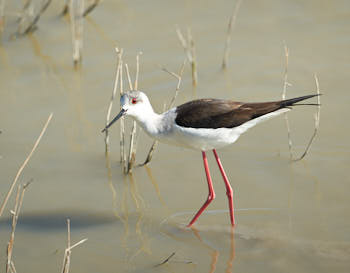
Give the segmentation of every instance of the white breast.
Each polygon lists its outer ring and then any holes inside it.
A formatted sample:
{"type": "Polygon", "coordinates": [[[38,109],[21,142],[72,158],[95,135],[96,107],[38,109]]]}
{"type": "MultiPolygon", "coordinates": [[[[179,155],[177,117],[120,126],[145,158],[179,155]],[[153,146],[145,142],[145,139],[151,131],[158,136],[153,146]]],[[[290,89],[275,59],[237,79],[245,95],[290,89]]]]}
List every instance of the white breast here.
{"type": "Polygon", "coordinates": [[[234,128],[220,128],[216,129],[198,128],[190,128],[178,126],[174,121],[172,128],[168,128],[164,134],[159,134],[156,138],[160,141],[166,143],[204,151],[220,148],[228,145],[234,143],[238,139],[240,135],[247,131],[250,128],[262,122],[280,114],[289,111],[290,109],[285,108],[279,110],[249,121],[241,125],[234,128]]]}

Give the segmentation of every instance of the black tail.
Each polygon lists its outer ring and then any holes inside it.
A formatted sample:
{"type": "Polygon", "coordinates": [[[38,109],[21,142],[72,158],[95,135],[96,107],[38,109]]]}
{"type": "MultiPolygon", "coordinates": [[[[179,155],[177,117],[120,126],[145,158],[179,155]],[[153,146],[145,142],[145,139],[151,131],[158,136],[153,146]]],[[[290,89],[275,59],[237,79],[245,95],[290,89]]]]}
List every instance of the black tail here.
{"type": "Polygon", "coordinates": [[[281,101],[281,106],[282,108],[287,107],[301,105],[307,105],[318,106],[320,105],[316,103],[304,104],[297,104],[295,103],[314,97],[322,95],[320,94],[314,94],[312,95],[308,95],[295,98],[285,100],[281,101]]]}

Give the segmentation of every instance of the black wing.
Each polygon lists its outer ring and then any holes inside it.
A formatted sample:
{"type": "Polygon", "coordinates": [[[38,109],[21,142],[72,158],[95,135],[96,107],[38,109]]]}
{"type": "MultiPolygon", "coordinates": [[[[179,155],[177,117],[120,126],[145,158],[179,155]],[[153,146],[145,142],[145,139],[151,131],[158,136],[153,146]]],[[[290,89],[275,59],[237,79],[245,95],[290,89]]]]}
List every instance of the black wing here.
{"type": "Polygon", "coordinates": [[[177,125],[185,127],[198,128],[234,128],[248,121],[283,108],[291,106],[297,102],[313,97],[318,95],[309,95],[306,96],[280,101],[256,103],[248,103],[236,102],[228,100],[212,99],[203,99],[191,101],[177,107],[176,110],[177,115],[175,121],[177,125]]]}

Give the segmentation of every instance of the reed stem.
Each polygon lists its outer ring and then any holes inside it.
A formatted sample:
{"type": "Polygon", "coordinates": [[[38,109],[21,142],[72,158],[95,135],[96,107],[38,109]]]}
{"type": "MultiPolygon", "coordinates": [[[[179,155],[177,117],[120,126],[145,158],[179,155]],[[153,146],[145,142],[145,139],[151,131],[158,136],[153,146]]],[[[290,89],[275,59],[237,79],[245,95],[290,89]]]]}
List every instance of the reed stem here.
{"type": "Polygon", "coordinates": [[[9,198],[15,186],[17,181],[21,174],[23,170],[29,161],[37,147],[49,124],[52,118],[53,114],[54,113],[51,113],[48,118],[42,130],[33,147],[31,151],[19,169],[11,186],[1,206],[0,211],[0,217],[1,217],[9,198]]]}
{"type": "Polygon", "coordinates": [[[226,41],[225,45],[224,54],[222,65],[222,69],[226,69],[227,67],[228,60],[230,51],[230,47],[232,31],[234,28],[236,21],[237,15],[241,5],[242,1],[243,0],[239,0],[237,1],[232,14],[230,18],[227,30],[226,41]]]}

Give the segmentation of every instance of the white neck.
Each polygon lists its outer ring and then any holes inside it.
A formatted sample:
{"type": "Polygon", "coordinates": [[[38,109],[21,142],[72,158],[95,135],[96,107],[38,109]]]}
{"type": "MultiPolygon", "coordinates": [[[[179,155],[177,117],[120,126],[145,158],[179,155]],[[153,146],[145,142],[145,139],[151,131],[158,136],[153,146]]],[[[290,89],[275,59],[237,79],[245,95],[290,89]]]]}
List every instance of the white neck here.
{"type": "Polygon", "coordinates": [[[146,133],[152,137],[155,137],[161,133],[162,129],[162,115],[160,115],[154,112],[152,107],[150,104],[146,106],[148,107],[143,107],[142,112],[143,113],[139,113],[136,115],[131,115],[138,123],[144,130],[146,133]]]}

